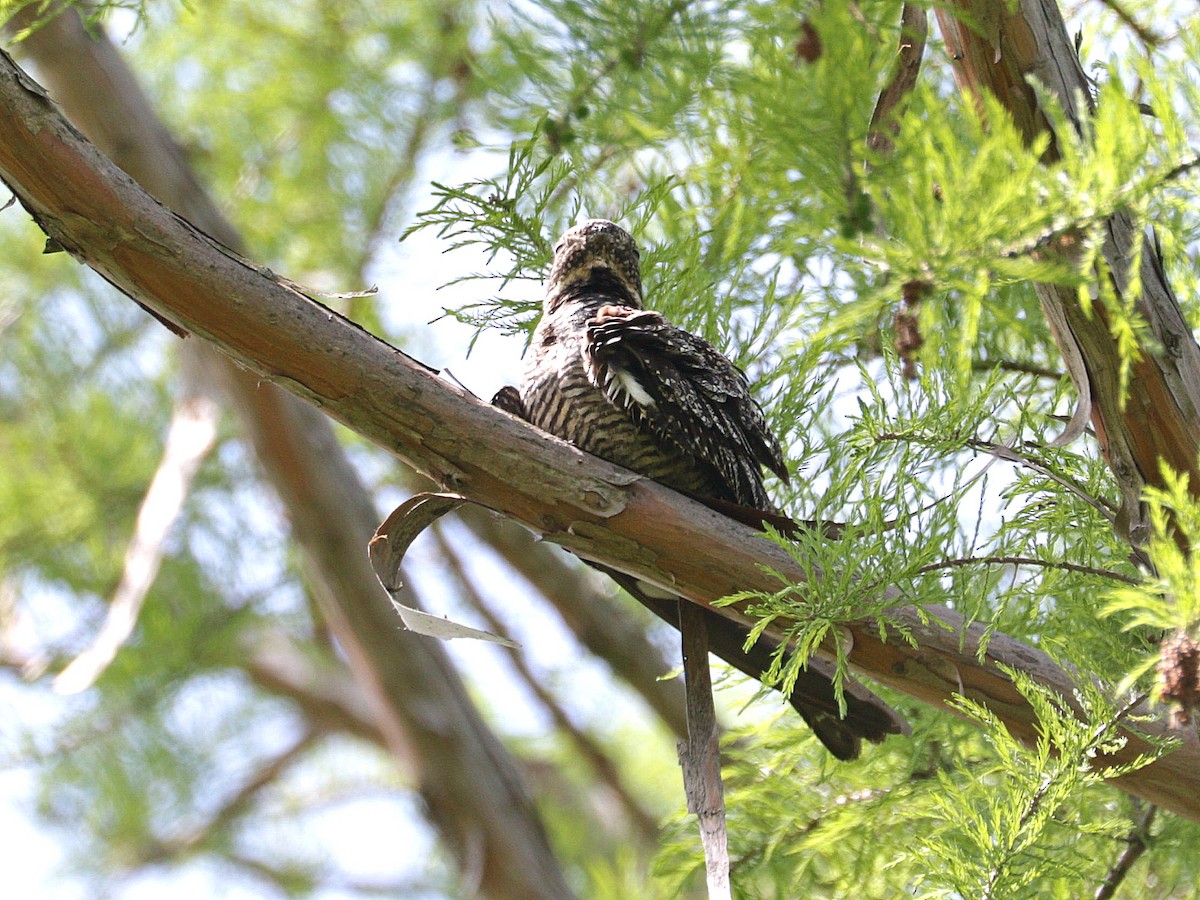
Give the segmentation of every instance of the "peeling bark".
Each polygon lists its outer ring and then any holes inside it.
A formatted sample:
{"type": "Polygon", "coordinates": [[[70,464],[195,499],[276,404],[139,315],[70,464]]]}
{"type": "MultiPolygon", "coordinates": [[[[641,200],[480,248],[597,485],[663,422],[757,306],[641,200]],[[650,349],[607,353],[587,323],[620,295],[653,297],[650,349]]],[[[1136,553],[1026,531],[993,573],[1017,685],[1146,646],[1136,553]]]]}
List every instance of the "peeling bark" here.
{"type": "MultiPolygon", "coordinates": [[[[1145,486],[1163,487],[1161,464],[1189,475],[1193,491],[1200,491],[1200,352],[1165,275],[1162,259],[1151,240],[1141,247],[1140,275],[1143,290],[1134,307],[1150,328],[1132,372],[1123,402],[1120,380],[1121,358],[1102,299],[1095,294],[1091,313],[1084,309],[1074,289],[1046,284],[1034,286],[1081,400],[1081,412],[1088,416],[1122,496],[1117,528],[1135,547],[1145,544],[1149,530],[1141,500],[1145,486]]],[[[936,10],[960,84],[977,96],[988,91],[1001,101],[1028,142],[1052,129],[1029,80],[1042,84],[1077,126],[1090,114],[1090,87],[1055,0],[1023,0],[1015,10],[990,0],[958,0],[936,10]]],[[[1127,213],[1118,211],[1105,222],[1104,264],[1095,275],[1098,283],[1108,282],[1119,296],[1127,295],[1136,246],[1143,236],[1127,213]]],[[[1058,158],[1054,140],[1044,156],[1048,164],[1058,158]]]]}

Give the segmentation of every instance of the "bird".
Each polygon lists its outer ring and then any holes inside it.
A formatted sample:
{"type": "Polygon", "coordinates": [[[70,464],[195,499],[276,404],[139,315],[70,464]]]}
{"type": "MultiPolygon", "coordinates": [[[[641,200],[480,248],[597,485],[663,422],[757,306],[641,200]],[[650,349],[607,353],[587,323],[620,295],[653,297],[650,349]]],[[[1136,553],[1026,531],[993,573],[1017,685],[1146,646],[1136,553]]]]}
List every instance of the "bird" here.
{"type": "MultiPolygon", "coordinates": [[[[771,430],[743,372],[708,341],[668,322],[662,314],[644,307],[639,251],[634,239],[623,227],[604,219],[592,219],[567,230],[554,246],[552,263],[546,280],[542,316],[534,331],[520,385],[501,388],[492,403],[586,452],[685,493],[719,511],[761,528],[763,523],[797,525],[777,511],[764,485],[764,467],[786,482],[790,476],[780,442],[771,430]]],[[[864,739],[878,744],[889,734],[907,731],[906,723],[886,703],[849,678],[845,683],[846,717],[842,717],[829,663],[813,658],[799,676],[788,700],[836,759],[857,759],[864,739]]],[[[747,627],[705,609],[711,652],[761,682],[779,644],[764,635],[746,652],[747,627]]],[[[597,565],[658,616],[679,629],[676,601],[623,573],[597,565]]]]}

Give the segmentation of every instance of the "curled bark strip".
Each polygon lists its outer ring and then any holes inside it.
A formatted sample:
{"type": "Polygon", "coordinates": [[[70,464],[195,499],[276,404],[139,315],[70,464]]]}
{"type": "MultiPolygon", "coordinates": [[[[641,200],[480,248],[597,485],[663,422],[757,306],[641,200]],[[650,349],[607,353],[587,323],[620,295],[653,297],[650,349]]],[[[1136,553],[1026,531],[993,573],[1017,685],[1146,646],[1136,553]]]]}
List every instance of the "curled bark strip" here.
{"type": "Polygon", "coordinates": [[[401,604],[398,599],[402,587],[401,568],[407,550],[418,535],[438,519],[467,502],[467,498],[455,494],[437,493],[422,493],[415,495],[395,509],[377,529],[368,546],[368,554],[375,573],[408,631],[445,640],[467,638],[492,642],[515,648],[520,645],[508,639],[484,630],[477,629],[401,604]]]}

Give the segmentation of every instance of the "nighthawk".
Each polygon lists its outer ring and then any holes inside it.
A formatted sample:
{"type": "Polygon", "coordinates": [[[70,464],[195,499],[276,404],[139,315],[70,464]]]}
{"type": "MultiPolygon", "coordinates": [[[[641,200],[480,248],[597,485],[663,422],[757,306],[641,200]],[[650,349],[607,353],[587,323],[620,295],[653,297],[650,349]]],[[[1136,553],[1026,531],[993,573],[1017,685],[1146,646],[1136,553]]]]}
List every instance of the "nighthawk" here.
{"type": "MultiPolygon", "coordinates": [[[[665,484],[725,512],[737,508],[776,513],[763,484],[763,466],[787,481],[788,473],[779,442],[769,428],[743,373],[707,341],[668,323],[660,313],[644,309],[639,254],[633,238],[621,227],[607,220],[591,220],[567,231],[556,244],[540,321],[534,333],[520,390],[506,386],[496,396],[493,403],[583,450],[665,484]]],[[[827,667],[814,658],[788,699],[834,756],[849,760],[859,755],[862,739],[877,742],[905,727],[893,711],[859,685],[846,684],[847,716],[841,717],[827,667]]],[[[748,632],[744,627],[708,610],[711,652],[760,681],[770,664],[774,645],[764,637],[748,653],[742,649],[748,632]]],[[[676,602],[655,597],[630,577],[604,569],[661,618],[678,627],[676,602]]]]}

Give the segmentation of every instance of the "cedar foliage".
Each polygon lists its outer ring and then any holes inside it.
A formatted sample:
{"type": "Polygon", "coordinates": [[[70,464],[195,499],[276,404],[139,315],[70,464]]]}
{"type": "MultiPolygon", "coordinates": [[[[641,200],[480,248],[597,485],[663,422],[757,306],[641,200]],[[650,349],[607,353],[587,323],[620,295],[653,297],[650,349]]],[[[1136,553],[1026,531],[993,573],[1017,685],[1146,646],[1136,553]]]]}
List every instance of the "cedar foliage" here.
{"type": "MultiPolygon", "coordinates": [[[[1053,446],[1075,401],[1030,281],[1087,287],[1087,279],[1036,252],[1055,236],[1078,227],[1098,254],[1097,226],[1118,208],[1153,226],[1189,321],[1197,322],[1194,148],[1200,32],[1188,18],[1152,45],[1127,24],[1168,22],[1173,4],[1086,5],[1079,14],[1080,55],[1095,76],[1096,113],[1082,136],[1056,121],[1060,161],[1042,165],[1043,146],[1026,147],[994,101],[977,106],[953,87],[943,45],[933,40],[888,154],[868,150],[869,118],[898,44],[899,3],[624,3],[617,0],[542,0],[535,7],[422,4],[291,4],[286,15],[260,4],[223,0],[200,11],[149,3],[126,49],[259,257],[295,278],[340,290],[391,251],[389,236],[417,232],[486,251],[486,269],[466,274],[475,296],[446,312],[471,327],[509,332],[513,357],[537,315],[537,284],[556,236],[582,214],[617,219],[640,238],[648,304],[714,342],[746,370],[788,452],[793,482],[772,492],[794,517],[843,522],[841,537],[802,536],[795,557],[826,576],[751,599],[762,619],[789,623],[798,651],[778,659],[784,683],[841,621],[869,617],[899,641],[881,587],[897,586],[906,604],[950,603],[970,619],[1033,644],[1080,672],[1081,721],[1055,697],[1013,673],[1043,723],[1037,746],[1020,746],[988,712],[963,700],[958,717],[896,698],[914,729],[851,764],[834,765],[797,719],[728,678],[730,836],[737,896],[1082,896],[1096,892],[1133,833],[1149,847],[1117,896],[1194,896],[1200,840],[1195,824],[1148,810],[1107,785],[1095,760],[1130,698],[1151,690],[1158,634],[1197,628],[1195,572],[1175,543],[1159,536],[1149,549],[1158,580],[1145,584],[1114,524],[1112,480],[1092,437],[1053,446]],[[420,163],[456,151],[480,174],[424,185],[420,163]],[[815,60],[797,55],[804,22],[821,38],[815,60]],[[1012,448],[1023,463],[995,459],[994,447],[1012,448]],[[915,323],[919,348],[897,334],[915,323]]],[[[313,737],[303,710],[253,684],[240,648],[265,630],[280,630],[325,658],[334,657],[304,595],[303,577],[236,436],[228,433],[200,476],[131,644],[83,700],[52,703],[38,685],[5,690],[53,708],[54,724],[5,725],[6,755],[36,773],[40,817],[48,827],[86,825],[70,849],[88,883],[112,886],[154,864],[214,867],[213,881],[309,895],[354,877],[306,831],[324,805],[396,793],[395,777],[377,747],[335,733],[313,737]],[[225,818],[209,816],[259,762],[296,750],[301,761],[225,818]]],[[[0,416],[0,566],[8,623],[32,618],[34,637],[5,663],[60,668],[85,641],[120,573],[121,557],[170,407],[170,340],[131,305],[61,262],[38,259],[37,233],[10,211],[3,218],[0,416]]],[[[704,883],[695,829],[673,784],[671,745],[634,709],[617,716],[583,698],[593,684],[529,632],[562,702],[615,757],[649,809],[670,816],[659,840],[645,843],[605,816],[597,784],[560,734],[509,735],[529,759],[544,766],[543,811],[583,897],[674,896],[704,883]]],[[[1183,482],[1150,498],[1157,520],[1197,534],[1200,515],[1183,482]]],[[[444,858],[389,875],[408,890],[456,891],[444,858]]],[[[360,322],[422,348],[421,329],[390,326],[376,303],[349,301],[360,322]]],[[[345,438],[376,490],[394,494],[398,478],[374,451],[345,438]]],[[[1131,364],[1143,327],[1129,305],[1111,304],[1112,323],[1131,364]]]]}

